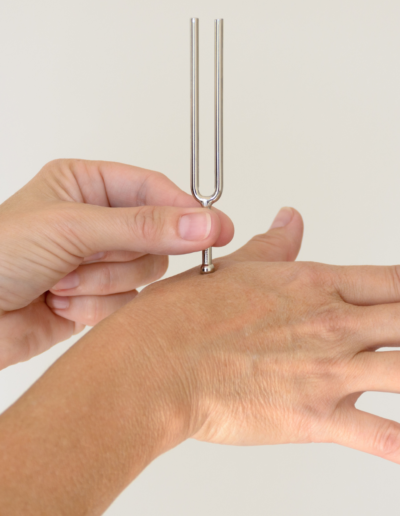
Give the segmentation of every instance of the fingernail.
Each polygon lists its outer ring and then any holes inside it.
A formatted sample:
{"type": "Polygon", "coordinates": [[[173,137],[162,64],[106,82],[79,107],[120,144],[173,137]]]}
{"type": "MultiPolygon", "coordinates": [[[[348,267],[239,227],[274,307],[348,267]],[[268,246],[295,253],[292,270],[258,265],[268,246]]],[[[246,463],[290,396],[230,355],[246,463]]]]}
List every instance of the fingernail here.
{"type": "Polygon", "coordinates": [[[179,225],[179,233],[181,237],[186,240],[195,241],[200,241],[205,239],[209,236],[211,229],[211,217],[210,213],[204,210],[204,213],[194,213],[185,215],[180,218],[179,225]]]}
{"type": "Polygon", "coordinates": [[[58,282],[52,289],[53,290],[65,290],[74,288],[78,286],[79,284],[79,277],[78,275],[75,271],[70,273],[58,282]]]}
{"type": "Polygon", "coordinates": [[[49,304],[50,304],[52,308],[59,309],[66,309],[69,307],[70,303],[69,299],[64,297],[52,296],[49,300],[49,304]]]}
{"type": "Polygon", "coordinates": [[[84,258],[84,262],[100,260],[105,256],[105,252],[99,252],[97,253],[92,255],[84,258]]]}
{"type": "Polygon", "coordinates": [[[288,225],[292,219],[294,214],[294,213],[293,209],[286,207],[284,207],[279,211],[272,224],[270,228],[271,229],[280,228],[288,225]]]}

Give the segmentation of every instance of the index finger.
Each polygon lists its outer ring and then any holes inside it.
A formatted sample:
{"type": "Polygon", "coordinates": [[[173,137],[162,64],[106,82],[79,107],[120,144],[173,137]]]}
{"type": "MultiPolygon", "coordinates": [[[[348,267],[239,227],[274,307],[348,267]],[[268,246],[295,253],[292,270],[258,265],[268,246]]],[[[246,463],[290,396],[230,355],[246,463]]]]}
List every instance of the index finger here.
{"type": "Polygon", "coordinates": [[[337,273],[333,275],[334,286],[345,302],[356,305],[371,305],[389,303],[400,302],[400,265],[394,265],[392,266],[343,266],[335,267],[337,273]]]}
{"type": "MultiPolygon", "coordinates": [[[[182,207],[198,207],[199,203],[190,195],[180,189],[176,184],[163,174],[158,172],[130,165],[115,162],[80,160],[58,160],[47,165],[49,167],[58,169],[65,174],[70,172],[79,188],[79,192],[70,192],[71,196],[78,201],[90,204],[109,207],[163,206],[182,207]]],[[[221,222],[221,232],[214,246],[223,246],[232,240],[234,231],[232,220],[220,210],[216,210],[221,222]]],[[[69,181],[67,188],[74,189],[69,181]]]]}

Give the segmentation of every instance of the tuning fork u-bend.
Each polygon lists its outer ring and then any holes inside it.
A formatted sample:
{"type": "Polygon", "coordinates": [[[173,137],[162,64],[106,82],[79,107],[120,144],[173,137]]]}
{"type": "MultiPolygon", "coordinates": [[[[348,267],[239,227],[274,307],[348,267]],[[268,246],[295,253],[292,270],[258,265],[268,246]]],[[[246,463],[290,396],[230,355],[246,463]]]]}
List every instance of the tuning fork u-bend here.
{"type": "MultiPolygon", "coordinates": [[[[204,196],[200,194],[199,187],[199,20],[196,18],[192,18],[190,23],[191,27],[191,190],[193,195],[196,199],[204,208],[209,209],[221,196],[223,188],[223,19],[215,19],[214,78],[214,111],[215,167],[215,190],[213,194],[209,196],[204,196]]],[[[211,247],[202,251],[202,258],[201,273],[205,274],[214,272],[214,266],[212,260],[212,249],[211,247]]]]}

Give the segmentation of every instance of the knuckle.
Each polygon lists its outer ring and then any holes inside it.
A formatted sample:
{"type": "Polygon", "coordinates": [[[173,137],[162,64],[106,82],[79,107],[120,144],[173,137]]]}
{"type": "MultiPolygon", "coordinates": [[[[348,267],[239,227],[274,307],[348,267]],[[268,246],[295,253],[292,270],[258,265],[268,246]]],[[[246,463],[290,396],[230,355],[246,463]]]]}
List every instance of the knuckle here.
{"type": "Polygon", "coordinates": [[[316,285],[314,284],[319,284],[321,280],[321,271],[312,263],[306,263],[303,267],[301,272],[303,279],[304,280],[309,284],[316,285]]]}
{"type": "Polygon", "coordinates": [[[76,206],[75,203],[67,203],[56,210],[50,210],[47,215],[46,220],[48,220],[49,225],[55,232],[54,234],[59,235],[58,243],[59,247],[74,255],[83,256],[90,252],[85,236],[85,233],[81,231],[85,221],[85,208],[80,206],[76,206]]]}
{"type": "Polygon", "coordinates": [[[99,268],[98,275],[98,287],[100,295],[104,295],[110,292],[113,281],[112,273],[112,269],[110,265],[105,265],[101,264],[103,265],[99,268]]]}
{"type": "Polygon", "coordinates": [[[157,188],[161,188],[163,184],[171,182],[164,174],[155,171],[151,171],[151,172],[143,182],[138,191],[136,195],[136,202],[137,206],[145,206],[147,203],[147,192],[153,185],[157,185],[157,188]]]}
{"type": "Polygon", "coordinates": [[[56,159],[49,162],[41,169],[40,174],[58,176],[63,175],[67,175],[69,172],[76,176],[83,172],[87,168],[85,160],[79,159],[63,159],[56,159]]]}
{"type": "Polygon", "coordinates": [[[327,286],[330,282],[330,277],[328,267],[322,264],[310,262],[302,263],[302,267],[299,271],[304,282],[310,285],[315,286],[327,286]]]}
{"type": "Polygon", "coordinates": [[[105,317],[104,309],[103,309],[101,301],[96,297],[87,299],[87,303],[85,316],[83,321],[80,321],[89,326],[95,326],[99,322],[105,317]]]}
{"type": "Polygon", "coordinates": [[[293,376],[296,380],[297,385],[303,383],[303,387],[302,392],[306,395],[304,399],[309,401],[314,408],[307,411],[316,411],[320,418],[324,417],[331,416],[334,408],[335,401],[345,392],[345,386],[348,379],[348,361],[344,358],[333,353],[327,354],[318,353],[319,356],[308,359],[298,370],[293,376]]]}
{"type": "Polygon", "coordinates": [[[335,306],[331,306],[319,313],[316,319],[316,328],[319,335],[323,336],[325,340],[336,342],[341,341],[350,336],[353,332],[354,323],[352,317],[347,313],[335,306]]]}
{"type": "Polygon", "coordinates": [[[169,260],[168,256],[164,255],[159,255],[161,256],[157,256],[156,260],[154,260],[152,279],[155,281],[163,277],[166,272],[168,268],[169,260]]]}
{"type": "Polygon", "coordinates": [[[399,451],[400,447],[400,425],[393,421],[389,421],[380,428],[376,435],[375,442],[375,448],[384,456],[389,456],[394,454],[399,451]]]}
{"type": "Polygon", "coordinates": [[[164,220],[160,211],[157,207],[147,206],[143,206],[137,210],[134,222],[134,232],[145,240],[148,241],[157,241],[160,237],[163,231],[164,225],[164,220]]]}
{"type": "Polygon", "coordinates": [[[73,177],[78,177],[82,174],[88,174],[89,172],[88,162],[82,159],[69,159],[67,160],[61,160],[62,162],[60,165],[63,167],[68,168],[70,172],[75,176],[73,177]]]}

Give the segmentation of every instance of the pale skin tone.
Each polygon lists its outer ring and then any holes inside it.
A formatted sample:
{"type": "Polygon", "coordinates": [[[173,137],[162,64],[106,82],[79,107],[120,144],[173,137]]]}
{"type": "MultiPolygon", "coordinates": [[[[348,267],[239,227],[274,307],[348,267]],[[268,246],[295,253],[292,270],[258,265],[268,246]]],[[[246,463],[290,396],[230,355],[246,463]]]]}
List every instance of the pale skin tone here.
{"type": "MultiPolygon", "coordinates": [[[[189,438],[218,443],[240,445],[321,442],[334,442],[400,463],[400,424],[357,410],[354,405],[362,391],[400,392],[400,351],[375,352],[381,347],[399,346],[400,334],[400,267],[336,267],[322,264],[294,262],[301,244],[303,223],[297,211],[286,208],[280,212],[271,229],[229,256],[216,260],[216,273],[201,277],[198,268],[151,285],[102,321],[56,362],[33,387],[0,417],[0,501],[8,515],[99,515],[154,458],[189,438]]],[[[76,267],[92,267],[84,263],[85,256],[102,250],[95,244],[87,244],[83,235],[73,253],[80,261],[56,272],[48,289],[76,267]],[[83,240],[88,249],[80,249],[83,240]]],[[[30,302],[18,280],[18,269],[11,277],[19,296],[12,297],[13,308],[4,310],[0,323],[13,315],[24,317],[18,298],[28,307],[30,302]]],[[[232,225],[222,214],[215,214],[216,229],[210,240],[224,244],[232,237],[232,225]]],[[[158,231],[149,231],[139,252],[160,252],[158,231]]],[[[19,203],[13,202],[7,216],[7,202],[0,209],[0,226],[14,223],[19,203]]],[[[37,270],[34,279],[24,278],[32,297],[40,295],[44,285],[37,270]]],[[[72,307],[54,317],[63,318],[71,332],[77,330],[74,320],[78,318],[72,307]]],[[[87,293],[74,291],[57,297],[85,297],[87,293]]],[[[2,272],[2,285],[12,284],[2,272]]],[[[167,244],[161,252],[172,252],[167,244]]],[[[6,347],[12,348],[11,337],[6,347]]]]}
{"type": "Polygon", "coordinates": [[[2,336],[0,344],[0,369],[11,364],[28,359],[80,331],[87,325],[92,326],[137,296],[136,288],[156,280],[164,274],[168,265],[168,254],[179,254],[201,250],[206,245],[224,245],[233,238],[233,225],[229,218],[217,210],[205,213],[191,196],[182,191],[162,174],[136,167],[115,163],[68,160],[58,160],[48,164],[22,189],[0,206],[0,326],[2,336]]]}

